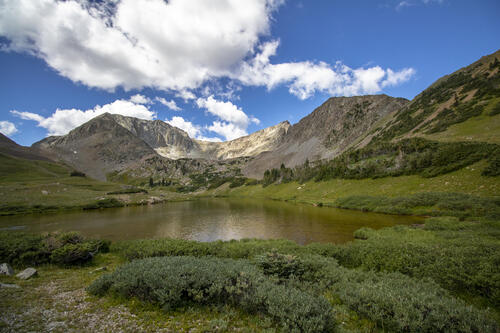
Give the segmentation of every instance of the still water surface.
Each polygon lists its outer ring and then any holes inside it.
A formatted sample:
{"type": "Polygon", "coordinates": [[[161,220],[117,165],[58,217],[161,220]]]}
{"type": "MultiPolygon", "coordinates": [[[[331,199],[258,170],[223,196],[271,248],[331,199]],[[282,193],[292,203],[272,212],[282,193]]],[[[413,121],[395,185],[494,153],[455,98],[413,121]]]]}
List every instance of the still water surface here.
{"type": "Polygon", "coordinates": [[[235,199],[203,199],[195,201],[174,202],[150,206],[131,207],[81,212],[41,215],[0,217],[0,230],[10,229],[37,232],[58,230],[62,231],[77,230],[88,236],[117,240],[145,238],[179,238],[202,241],[226,240],[248,238],[270,239],[285,238],[304,244],[312,242],[325,242],[342,243],[352,240],[354,231],[362,227],[380,228],[401,224],[421,223],[422,219],[418,217],[389,215],[294,204],[269,200],[235,199]]]}

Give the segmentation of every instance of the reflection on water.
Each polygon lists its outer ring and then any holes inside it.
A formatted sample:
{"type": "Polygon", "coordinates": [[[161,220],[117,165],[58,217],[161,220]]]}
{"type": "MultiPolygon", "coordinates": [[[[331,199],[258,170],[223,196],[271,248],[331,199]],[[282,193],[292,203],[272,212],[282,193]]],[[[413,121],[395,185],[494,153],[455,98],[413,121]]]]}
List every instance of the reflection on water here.
{"type": "Polygon", "coordinates": [[[145,238],[162,238],[167,237],[188,239],[202,241],[225,240],[247,238],[258,238],[262,239],[279,238],[291,239],[301,244],[313,242],[325,242],[342,243],[353,239],[352,233],[363,226],[379,228],[400,224],[418,223],[422,219],[417,217],[387,215],[304,205],[296,205],[277,201],[244,199],[204,199],[196,201],[174,202],[151,206],[131,207],[93,211],[43,215],[0,217],[0,229],[17,229],[36,232],[62,230],[77,230],[86,235],[114,240],[145,238]]]}

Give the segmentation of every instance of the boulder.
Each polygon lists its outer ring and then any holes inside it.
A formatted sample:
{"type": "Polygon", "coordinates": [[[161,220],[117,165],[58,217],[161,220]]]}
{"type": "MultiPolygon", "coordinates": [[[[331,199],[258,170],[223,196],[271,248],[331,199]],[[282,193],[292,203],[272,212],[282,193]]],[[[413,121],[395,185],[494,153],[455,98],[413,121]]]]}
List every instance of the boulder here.
{"type": "Polygon", "coordinates": [[[10,276],[14,275],[14,271],[11,266],[7,263],[4,263],[0,265],[0,275],[6,275],[10,276]]]}
{"type": "Polygon", "coordinates": [[[26,280],[32,277],[37,275],[37,270],[31,267],[29,267],[16,275],[16,277],[21,279],[26,280]]]}
{"type": "Polygon", "coordinates": [[[18,289],[21,287],[15,284],[8,284],[0,283],[0,288],[11,288],[18,289]]]}

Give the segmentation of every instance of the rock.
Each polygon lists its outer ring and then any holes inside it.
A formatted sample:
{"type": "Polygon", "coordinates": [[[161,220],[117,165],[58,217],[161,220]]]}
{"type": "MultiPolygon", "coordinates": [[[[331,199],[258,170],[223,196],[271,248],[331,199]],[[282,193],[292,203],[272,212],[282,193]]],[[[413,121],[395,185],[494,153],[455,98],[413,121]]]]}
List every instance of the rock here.
{"type": "Polygon", "coordinates": [[[14,275],[14,271],[11,266],[7,263],[4,263],[0,265],[0,275],[6,275],[10,276],[14,275]]]}
{"type": "Polygon", "coordinates": [[[20,287],[20,286],[13,284],[8,284],[0,283],[0,288],[10,288],[19,289],[20,287]]]}
{"type": "Polygon", "coordinates": [[[154,204],[160,203],[164,201],[161,198],[152,196],[148,198],[147,203],[151,205],[154,204]]]}
{"type": "Polygon", "coordinates": [[[48,191],[44,190],[41,191],[42,195],[47,195],[50,193],[48,191]]]}
{"type": "Polygon", "coordinates": [[[25,280],[29,279],[32,277],[37,275],[37,270],[31,267],[29,267],[16,275],[16,277],[25,280]]]}
{"type": "Polygon", "coordinates": [[[101,267],[96,269],[90,272],[93,273],[91,274],[98,273],[103,271],[107,271],[107,267],[103,266],[105,267],[101,267]]]}

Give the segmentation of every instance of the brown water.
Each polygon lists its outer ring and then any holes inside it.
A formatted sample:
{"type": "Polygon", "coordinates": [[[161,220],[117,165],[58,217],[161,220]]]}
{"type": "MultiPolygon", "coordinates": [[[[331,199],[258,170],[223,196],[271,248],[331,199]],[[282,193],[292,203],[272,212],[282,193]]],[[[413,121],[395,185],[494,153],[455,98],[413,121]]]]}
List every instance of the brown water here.
{"type": "Polygon", "coordinates": [[[270,239],[281,238],[293,240],[301,244],[313,242],[324,242],[343,243],[353,239],[353,232],[362,227],[370,227],[376,229],[401,224],[419,223],[423,219],[416,217],[380,214],[295,204],[269,200],[235,199],[204,199],[194,201],[174,202],[150,206],[142,206],[56,214],[0,217],[0,230],[19,230],[36,232],[61,230],[66,231],[73,230],[82,232],[84,235],[115,240],[146,238],[179,238],[202,241],[226,240],[248,238],[270,239]]]}

